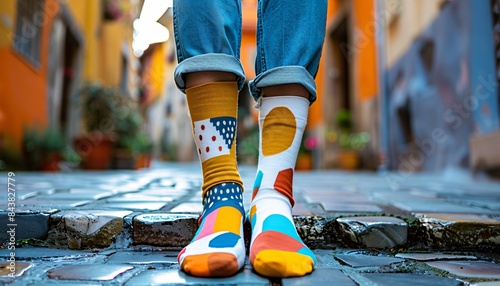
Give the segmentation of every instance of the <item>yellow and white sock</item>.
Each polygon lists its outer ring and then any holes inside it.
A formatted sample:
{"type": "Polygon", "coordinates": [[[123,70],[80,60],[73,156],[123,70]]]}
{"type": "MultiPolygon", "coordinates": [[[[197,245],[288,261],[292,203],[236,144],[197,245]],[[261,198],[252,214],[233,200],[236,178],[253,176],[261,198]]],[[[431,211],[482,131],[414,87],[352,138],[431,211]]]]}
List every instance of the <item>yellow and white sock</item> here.
{"type": "Polygon", "coordinates": [[[190,244],[179,253],[178,258],[182,270],[191,275],[206,277],[221,277],[233,275],[244,266],[245,248],[243,237],[243,223],[245,218],[242,200],[243,184],[237,169],[236,156],[236,124],[238,91],[236,82],[214,82],[193,87],[186,90],[186,95],[192,123],[194,137],[203,171],[203,179],[202,192],[204,209],[200,221],[199,229],[190,244]]]}
{"type": "Polygon", "coordinates": [[[292,96],[278,96],[261,98],[259,121],[260,133],[260,148],[258,169],[255,181],[250,212],[250,219],[252,227],[252,234],[249,259],[255,271],[263,275],[271,277],[287,277],[302,276],[312,272],[316,261],[314,254],[303,242],[296,231],[292,216],[292,208],[294,203],[292,190],[294,169],[302,137],[307,121],[309,102],[306,98],[292,96]]]}

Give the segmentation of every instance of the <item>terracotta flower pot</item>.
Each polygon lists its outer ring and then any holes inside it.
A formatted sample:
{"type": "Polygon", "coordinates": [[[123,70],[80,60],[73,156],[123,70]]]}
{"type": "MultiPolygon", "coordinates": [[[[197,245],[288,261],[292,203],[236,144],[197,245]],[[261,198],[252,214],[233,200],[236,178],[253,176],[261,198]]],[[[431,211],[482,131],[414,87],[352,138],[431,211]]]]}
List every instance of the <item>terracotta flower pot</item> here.
{"type": "Polygon", "coordinates": [[[312,168],[313,163],[312,162],[312,155],[310,154],[299,154],[296,163],[295,170],[302,171],[311,170],[312,168]]]}
{"type": "Polygon", "coordinates": [[[135,169],[136,164],[136,160],[133,155],[131,151],[123,148],[116,148],[113,150],[112,159],[112,168],[115,169],[135,169]]]}
{"type": "Polygon", "coordinates": [[[61,160],[61,156],[60,152],[48,152],[50,153],[46,154],[42,160],[40,168],[41,171],[50,172],[55,172],[60,171],[59,164],[61,160]]]}
{"type": "Polygon", "coordinates": [[[339,166],[341,169],[348,170],[354,170],[358,168],[359,164],[359,158],[358,153],[354,150],[343,150],[339,152],[339,166]]]}
{"type": "Polygon", "coordinates": [[[140,154],[136,156],[135,163],[135,169],[140,169],[149,168],[151,164],[151,154],[140,154]]]}
{"type": "Polygon", "coordinates": [[[113,136],[108,135],[97,132],[75,138],[73,142],[75,147],[76,152],[82,157],[82,166],[84,169],[97,170],[102,170],[110,168],[112,149],[114,142],[113,136]]]}

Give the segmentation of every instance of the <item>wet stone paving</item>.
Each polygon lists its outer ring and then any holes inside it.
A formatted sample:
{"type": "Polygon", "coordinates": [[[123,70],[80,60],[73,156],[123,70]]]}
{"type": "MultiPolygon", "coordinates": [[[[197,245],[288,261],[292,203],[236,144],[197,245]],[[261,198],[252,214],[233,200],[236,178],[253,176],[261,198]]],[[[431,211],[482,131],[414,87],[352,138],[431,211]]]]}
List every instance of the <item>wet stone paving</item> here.
{"type": "MultiPolygon", "coordinates": [[[[197,229],[197,220],[201,211],[201,172],[198,164],[155,163],[152,170],[48,173],[15,172],[15,215],[13,220],[6,191],[0,192],[0,258],[0,284],[21,285],[327,285],[500,285],[500,181],[474,178],[461,172],[439,175],[328,171],[296,172],[294,179],[295,215],[296,228],[306,244],[314,250],[318,262],[313,273],[304,277],[280,279],[263,277],[253,272],[249,262],[236,276],[214,279],[191,277],[179,270],[177,254],[192,238],[197,229]]],[[[255,166],[240,166],[246,191],[252,189],[255,166]]],[[[245,210],[250,207],[251,190],[244,193],[245,210]]],[[[8,173],[0,173],[5,179],[0,185],[7,190],[8,173]]],[[[247,222],[244,237],[249,244],[250,228],[247,222]]]]}

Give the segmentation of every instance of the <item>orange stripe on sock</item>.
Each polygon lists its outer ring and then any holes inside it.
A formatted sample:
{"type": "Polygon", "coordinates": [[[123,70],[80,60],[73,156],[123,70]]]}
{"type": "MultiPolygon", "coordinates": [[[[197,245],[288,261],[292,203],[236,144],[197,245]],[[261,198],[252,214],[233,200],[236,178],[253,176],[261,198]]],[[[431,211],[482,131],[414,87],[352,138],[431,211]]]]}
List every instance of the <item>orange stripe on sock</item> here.
{"type": "Polygon", "coordinates": [[[187,256],[182,263],[181,268],[187,273],[194,276],[203,277],[225,277],[233,275],[239,270],[237,259],[234,255],[227,253],[207,253],[209,254],[204,254],[187,256]]]}
{"type": "Polygon", "coordinates": [[[254,205],[251,207],[250,214],[250,219],[251,221],[253,217],[257,211],[257,209],[256,205],[254,205]]]}
{"type": "Polygon", "coordinates": [[[261,233],[256,237],[253,243],[252,248],[250,252],[250,261],[253,261],[259,252],[265,250],[279,250],[283,251],[296,252],[305,246],[302,243],[291,237],[287,235],[280,232],[268,230],[261,233]]]}
{"type": "Polygon", "coordinates": [[[260,188],[255,188],[252,193],[252,200],[255,198],[260,188]]]}
{"type": "Polygon", "coordinates": [[[290,201],[292,207],[294,206],[293,191],[293,169],[289,168],[278,173],[274,186],[274,189],[287,197],[290,201]]]}

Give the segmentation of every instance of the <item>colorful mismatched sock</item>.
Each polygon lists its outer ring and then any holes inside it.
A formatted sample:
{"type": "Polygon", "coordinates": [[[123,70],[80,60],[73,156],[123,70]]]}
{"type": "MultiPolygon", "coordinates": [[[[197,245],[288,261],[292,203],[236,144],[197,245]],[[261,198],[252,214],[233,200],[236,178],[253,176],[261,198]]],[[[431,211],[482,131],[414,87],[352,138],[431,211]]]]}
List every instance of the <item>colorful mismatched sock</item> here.
{"type": "Polygon", "coordinates": [[[243,236],[243,229],[244,213],[242,201],[242,189],[238,184],[232,183],[223,183],[213,187],[211,190],[207,191],[203,200],[204,205],[204,209],[200,220],[201,222],[198,230],[190,244],[181,251],[178,256],[178,260],[183,270],[190,275],[205,277],[225,277],[233,275],[243,266],[245,257],[245,248],[243,236]]]}
{"type": "Polygon", "coordinates": [[[255,181],[249,220],[250,219],[252,227],[252,235],[249,259],[256,272],[269,277],[287,277],[302,276],[312,272],[316,261],[314,254],[303,242],[296,231],[291,211],[294,203],[292,190],[293,178],[293,171],[303,133],[306,125],[309,101],[300,97],[286,96],[262,98],[261,102],[259,123],[260,127],[260,151],[257,175],[255,181]]]}
{"type": "Polygon", "coordinates": [[[186,90],[186,96],[192,124],[194,138],[198,151],[203,173],[203,194],[217,184],[224,182],[233,182],[243,185],[242,181],[238,172],[236,157],[237,112],[238,100],[238,87],[237,82],[215,82],[204,84],[190,88],[186,90]]]}
{"type": "Polygon", "coordinates": [[[189,274],[196,276],[213,277],[230,276],[234,274],[243,266],[245,255],[245,248],[243,238],[243,223],[244,214],[242,200],[243,184],[237,169],[236,158],[236,125],[238,86],[236,82],[214,82],[193,87],[186,90],[186,94],[193,130],[193,134],[198,151],[203,173],[202,193],[204,209],[201,217],[198,231],[190,244],[179,253],[178,259],[182,270],[189,274]]]}
{"type": "Polygon", "coordinates": [[[255,200],[252,205],[250,214],[250,218],[252,226],[252,240],[249,259],[256,272],[269,277],[289,277],[302,276],[312,272],[316,261],[315,257],[311,250],[306,246],[298,235],[292,218],[290,202],[285,196],[269,193],[267,195],[255,200]]]}

